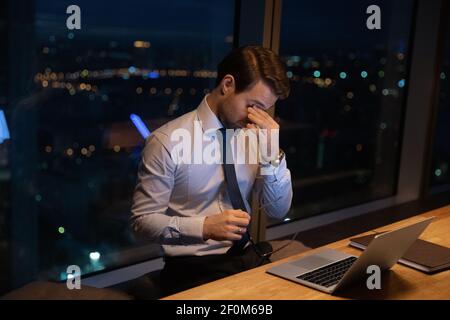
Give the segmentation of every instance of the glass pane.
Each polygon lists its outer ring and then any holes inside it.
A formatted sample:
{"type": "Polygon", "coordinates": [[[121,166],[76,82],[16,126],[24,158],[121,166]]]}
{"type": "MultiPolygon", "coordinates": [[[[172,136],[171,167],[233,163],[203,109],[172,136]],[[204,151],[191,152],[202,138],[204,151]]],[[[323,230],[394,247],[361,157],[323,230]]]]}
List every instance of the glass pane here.
{"type": "Polygon", "coordinates": [[[292,174],[295,198],[288,219],[294,220],[394,195],[396,187],[403,109],[405,101],[408,76],[409,43],[413,13],[413,1],[376,1],[381,10],[381,30],[369,30],[365,24],[370,15],[365,12],[374,1],[346,1],[345,5],[335,1],[306,1],[284,0],[282,11],[280,55],[285,63],[292,87],[292,93],[288,99],[277,104],[276,113],[281,125],[281,146],[285,151],[292,174]]]}
{"type": "Polygon", "coordinates": [[[450,67],[450,24],[449,24],[446,36],[445,48],[443,60],[441,65],[441,69],[439,74],[440,80],[439,108],[437,118],[434,140],[434,144],[431,171],[431,188],[436,190],[444,188],[445,189],[450,188],[450,143],[449,139],[450,135],[450,92],[449,87],[450,67]]]}
{"type": "Polygon", "coordinates": [[[12,137],[0,140],[0,229],[4,231],[4,219],[9,218],[12,282],[14,286],[33,278],[65,280],[68,265],[80,265],[83,274],[96,272],[142,261],[160,254],[159,246],[138,244],[129,229],[128,220],[138,164],[145,136],[165,122],[195,108],[215,81],[217,63],[233,47],[234,1],[136,0],[113,2],[104,0],[94,1],[80,0],[75,3],[81,8],[81,30],[69,30],[66,26],[66,9],[73,1],[24,0],[16,1],[4,1],[9,10],[1,10],[0,29],[10,20],[10,40],[7,55],[2,49],[0,69],[0,84],[8,78],[9,90],[0,89],[0,103],[12,137]]]}

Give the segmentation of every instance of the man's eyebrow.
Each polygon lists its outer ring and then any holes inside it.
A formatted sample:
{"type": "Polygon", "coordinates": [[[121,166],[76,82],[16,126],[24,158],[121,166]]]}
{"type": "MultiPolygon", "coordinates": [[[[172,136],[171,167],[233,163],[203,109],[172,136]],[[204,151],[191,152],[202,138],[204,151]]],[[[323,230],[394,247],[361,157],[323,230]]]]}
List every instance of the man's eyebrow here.
{"type": "Polygon", "coordinates": [[[265,109],[267,109],[267,107],[261,102],[257,100],[251,99],[251,103],[252,102],[259,105],[260,106],[265,109]]]}

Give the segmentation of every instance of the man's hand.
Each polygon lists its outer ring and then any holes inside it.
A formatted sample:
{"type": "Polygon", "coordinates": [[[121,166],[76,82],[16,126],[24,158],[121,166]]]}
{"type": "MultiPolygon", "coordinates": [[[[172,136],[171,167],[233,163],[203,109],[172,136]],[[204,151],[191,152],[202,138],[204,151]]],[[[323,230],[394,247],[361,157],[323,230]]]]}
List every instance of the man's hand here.
{"type": "Polygon", "coordinates": [[[247,124],[248,129],[256,130],[258,137],[262,137],[266,143],[263,143],[263,141],[259,141],[260,150],[265,152],[261,152],[261,155],[263,162],[267,163],[279,156],[279,132],[280,126],[268,113],[257,107],[248,107],[248,118],[252,123],[247,124]],[[266,146],[266,150],[262,150],[260,149],[266,146]],[[272,138],[277,139],[272,142],[272,138]],[[260,129],[264,129],[260,132],[259,131],[260,129]]]}
{"type": "Polygon", "coordinates": [[[257,107],[248,107],[248,117],[249,119],[252,123],[247,124],[247,128],[252,129],[266,129],[269,131],[272,129],[279,130],[279,125],[268,113],[257,107]]]}
{"type": "Polygon", "coordinates": [[[242,210],[225,210],[224,212],[216,215],[209,216],[204,220],[203,231],[203,237],[205,241],[211,239],[219,241],[226,240],[231,240],[233,241],[240,240],[242,236],[246,231],[250,221],[250,215],[242,210]]]}

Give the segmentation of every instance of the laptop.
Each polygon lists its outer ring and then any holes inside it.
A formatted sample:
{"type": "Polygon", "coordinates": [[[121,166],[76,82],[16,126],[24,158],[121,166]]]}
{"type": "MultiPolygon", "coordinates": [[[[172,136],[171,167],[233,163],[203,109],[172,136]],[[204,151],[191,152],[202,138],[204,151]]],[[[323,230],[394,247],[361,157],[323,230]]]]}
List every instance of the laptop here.
{"type": "Polygon", "coordinates": [[[391,231],[382,234],[376,235],[367,247],[365,251],[358,257],[331,249],[325,249],[313,254],[308,255],[300,259],[278,265],[267,270],[266,272],[330,294],[358,279],[368,278],[367,267],[371,265],[375,265],[379,266],[381,270],[388,270],[398,261],[431,222],[435,217],[431,217],[419,222],[391,231]]]}

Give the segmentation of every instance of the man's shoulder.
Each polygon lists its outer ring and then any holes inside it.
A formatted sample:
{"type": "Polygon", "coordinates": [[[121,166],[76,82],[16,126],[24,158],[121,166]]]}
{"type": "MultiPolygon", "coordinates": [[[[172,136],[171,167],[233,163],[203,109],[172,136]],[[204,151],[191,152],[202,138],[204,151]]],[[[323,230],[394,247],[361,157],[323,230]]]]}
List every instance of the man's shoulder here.
{"type": "Polygon", "coordinates": [[[197,109],[191,111],[168,122],[157,129],[153,131],[153,132],[148,139],[157,139],[161,144],[167,148],[170,148],[171,144],[172,144],[171,139],[172,134],[177,130],[182,129],[192,132],[194,127],[194,123],[197,118],[197,109]]]}

